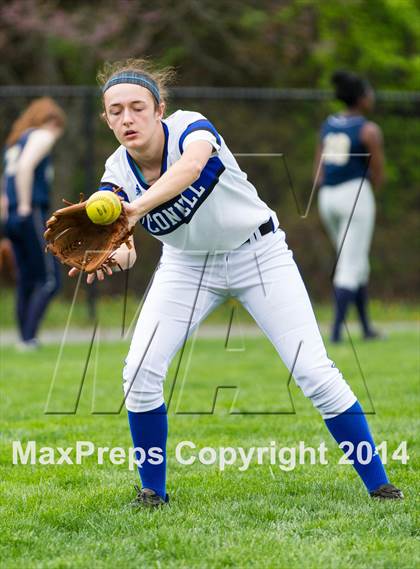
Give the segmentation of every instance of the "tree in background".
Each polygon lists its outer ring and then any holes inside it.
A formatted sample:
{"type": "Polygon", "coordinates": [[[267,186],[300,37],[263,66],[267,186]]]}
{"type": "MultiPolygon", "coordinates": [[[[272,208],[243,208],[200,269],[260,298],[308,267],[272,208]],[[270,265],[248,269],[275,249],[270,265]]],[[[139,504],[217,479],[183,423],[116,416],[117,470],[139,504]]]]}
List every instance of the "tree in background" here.
{"type": "MultiPolygon", "coordinates": [[[[420,90],[420,17],[419,0],[214,0],[156,0],[152,4],[139,0],[93,0],[10,0],[0,6],[0,47],[2,51],[0,82],[7,85],[94,85],[97,68],[106,60],[148,55],[162,64],[176,66],[178,73],[178,85],[327,88],[332,70],[340,67],[352,69],[367,76],[376,89],[420,90]]],[[[385,297],[413,295],[417,285],[416,262],[413,239],[418,227],[417,216],[420,176],[417,159],[420,127],[419,102],[382,102],[378,104],[374,118],[384,129],[387,155],[387,182],[379,198],[378,221],[373,247],[373,292],[385,297]]],[[[326,114],[337,108],[331,101],[255,100],[192,100],[181,102],[192,109],[197,108],[216,123],[234,152],[280,152],[285,153],[300,206],[304,209],[311,189],[312,158],[319,124],[326,114]]],[[[325,298],[329,293],[328,273],[330,266],[327,241],[314,211],[304,221],[299,217],[282,162],[249,160],[242,164],[265,199],[275,207],[314,294],[325,298]]],[[[103,158],[114,150],[113,141],[106,126],[97,119],[101,104],[91,95],[63,97],[61,102],[72,118],[62,144],[57,147],[56,167],[61,196],[77,199],[80,191],[89,192],[102,173],[103,158]]],[[[2,100],[0,111],[0,139],[4,135],[14,118],[26,102],[25,97],[12,94],[2,100]]],[[[151,241],[143,249],[142,268],[130,277],[138,285],[153,265],[152,256],[158,253],[151,241]]]]}
{"type": "Polygon", "coordinates": [[[104,59],[147,55],[180,69],[180,83],[184,85],[200,85],[308,87],[326,86],[331,70],[337,66],[350,66],[368,75],[377,88],[420,89],[420,11],[418,0],[336,0],[329,2],[314,0],[205,1],[193,0],[155,0],[152,7],[146,2],[131,0],[72,1],[10,0],[0,8],[0,45],[3,55],[0,81],[5,84],[92,84],[97,67],[104,59]]]}

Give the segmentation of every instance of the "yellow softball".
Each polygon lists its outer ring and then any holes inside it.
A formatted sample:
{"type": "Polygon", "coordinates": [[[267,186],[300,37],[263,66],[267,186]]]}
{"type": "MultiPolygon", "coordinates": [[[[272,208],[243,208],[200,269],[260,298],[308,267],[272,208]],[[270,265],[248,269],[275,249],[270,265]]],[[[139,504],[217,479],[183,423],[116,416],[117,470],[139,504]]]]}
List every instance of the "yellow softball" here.
{"type": "Polygon", "coordinates": [[[96,224],[104,225],[108,225],[114,222],[119,217],[122,208],[120,198],[114,193],[107,190],[101,190],[103,191],[98,191],[91,195],[86,204],[86,212],[91,221],[96,224]]]}

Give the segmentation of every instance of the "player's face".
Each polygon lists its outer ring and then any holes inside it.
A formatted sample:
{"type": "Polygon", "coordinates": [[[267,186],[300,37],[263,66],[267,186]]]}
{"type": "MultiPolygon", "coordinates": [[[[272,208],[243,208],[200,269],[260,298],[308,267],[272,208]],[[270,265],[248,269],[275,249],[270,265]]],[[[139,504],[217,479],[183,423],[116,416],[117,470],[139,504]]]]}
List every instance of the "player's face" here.
{"type": "Polygon", "coordinates": [[[164,104],[157,106],[154,98],[148,89],[138,85],[126,84],[117,84],[108,89],[104,95],[105,117],[108,124],[114,133],[118,141],[129,150],[140,150],[148,146],[160,129],[160,122],[163,116],[164,104]]]}

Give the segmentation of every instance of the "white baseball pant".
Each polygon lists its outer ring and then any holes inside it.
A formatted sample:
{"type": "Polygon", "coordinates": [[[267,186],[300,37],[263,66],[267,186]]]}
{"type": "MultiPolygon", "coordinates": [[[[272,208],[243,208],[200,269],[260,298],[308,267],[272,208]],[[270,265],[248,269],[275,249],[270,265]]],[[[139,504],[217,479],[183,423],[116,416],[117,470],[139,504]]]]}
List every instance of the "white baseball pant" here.
{"type": "Polygon", "coordinates": [[[375,221],[375,202],[371,185],[367,179],[358,178],[335,186],[324,186],[320,188],[318,196],[318,203],[320,215],[339,257],[333,280],[335,286],[352,290],[356,290],[361,286],[367,284],[370,270],[369,263],[369,253],[375,221]],[[352,212],[357,198],[357,202],[353,214],[352,212]],[[363,185],[360,191],[362,181],[363,185]]]}
{"type": "Polygon", "coordinates": [[[230,296],[236,297],[250,313],[273,344],[289,371],[293,368],[293,376],[298,385],[324,417],[331,417],[346,411],[357,399],[339,371],[327,355],[304,283],[285,240],[285,232],[278,230],[244,245],[235,250],[212,255],[187,253],[164,246],[161,260],[141,310],[123,372],[123,383],[127,409],[134,412],[147,412],[163,404],[163,383],[172,359],[185,340],[208,314],[230,296]]]}

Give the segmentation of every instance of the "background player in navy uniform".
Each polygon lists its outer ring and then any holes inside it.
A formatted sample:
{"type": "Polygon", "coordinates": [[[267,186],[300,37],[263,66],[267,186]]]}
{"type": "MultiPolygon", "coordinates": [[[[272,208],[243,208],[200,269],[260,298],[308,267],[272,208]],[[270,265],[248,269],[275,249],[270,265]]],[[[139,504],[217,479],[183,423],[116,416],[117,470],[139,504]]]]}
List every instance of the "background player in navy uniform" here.
{"type": "Polygon", "coordinates": [[[59,262],[51,255],[46,255],[44,251],[45,244],[43,236],[45,222],[48,217],[49,197],[52,178],[51,152],[54,145],[63,132],[66,120],[64,112],[52,99],[45,97],[33,101],[13,124],[7,139],[4,157],[4,176],[3,185],[6,194],[7,210],[6,232],[11,241],[17,266],[17,289],[16,308],[18,325],[21,339],[20,349],[33,349],[38,346],[37,333],[42,318],[50,301],[59,288],[59,262]]]}
{"type": "MultiPolygon", "coordinates": [[[[356,450],[362,441],[371,449],[371,459],[360,461],[360,452],[351,454],[354,466],[372,496],[383,498],[402,498],[402,493],[389,482],[360,405],[341,373],[327,356],[306,290],[275,214],[259,197],[214,125],[197,112],[179,110],[165,118],[164,88],[167,77],[138,59],[106,66],[99,78],[103,93],[104,117],[121,146],[106,161],[101,189],[122,187],[120,194],[127,201],[124,205],[132,225],[140,221],[147,231],[163,242],[162,256],[141,310],[123,372],[125,399],[134,447],[142,449],[144,461],[139,470],[143,488],[138,490],[135,505],[158,506],[166,503],[166,458],[167,416],[163,392],[163,385],[170,362],[187,337],[214,308],[232,295],[241,301],[270,339],[305,395],[311,399],[337,442],[350,441],[356,450]]],[[[136,258],[128,258],[125,244],[114,256],[122,268],[129,268],[136,258]]],[[[109,269],[95,275],[100,279],[113,272],[109,269]]],[[[68,274],[74,276],[79,272],[72,268],[68,274]]],[[[87,282],[93,282],[95,274],[90,274],[87,282]]]]}
{"type": "Polygon", "coordinates": [[[384,159],[382,133],[378,125],[366,119],[364,115],[374,108],[374,93],[368,82],[354,74],[343,71],[338,71],[333,74],[332,81],[335,87],[335,97],[347,106],[345,111],[328,117],[321,127],[320,142],[316,150],[315,173],[317,184],[321,186],[318,195],[319,210],[321,218],[337,252],[338,260],[333,280],[335,303],[335,316],[330,340],[337,342],[341,341],[343,323],[349,306],[355,304],[365,339],[375,338],[379,335],[373,330],[369,321],[367,287],[369,276],[369,254],[375,219],[375,203],[372,187],[377,191],[384,182],[384,159]]]}

